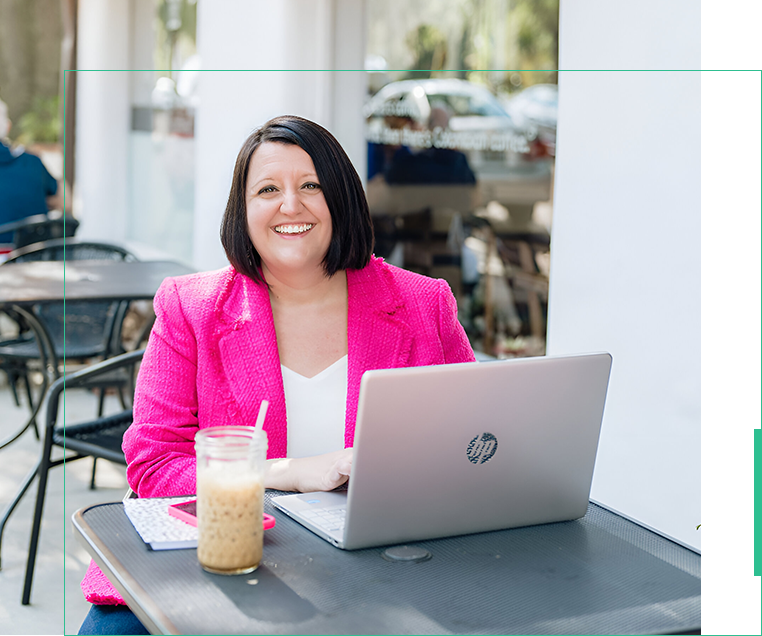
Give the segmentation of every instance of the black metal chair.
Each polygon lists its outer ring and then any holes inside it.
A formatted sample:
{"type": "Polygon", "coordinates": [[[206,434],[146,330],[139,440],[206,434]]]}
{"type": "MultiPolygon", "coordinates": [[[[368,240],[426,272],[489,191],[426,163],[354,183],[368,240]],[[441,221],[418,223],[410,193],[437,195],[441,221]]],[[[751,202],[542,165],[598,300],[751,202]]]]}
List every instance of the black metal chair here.
{"type": "MultiPolygon", "coordinates": [[[[49,331],[55,350],[50,352],[55,360],[82,360],[97,357],[105,358],[123,352],[120,340],[121,323],[127,308],[127,303],[103,302],[69,302],[64,313],[64,303],[41,304],[34,307],[34,313],[49,331]]],[[[136,257],[124,248],[112,244],[72,239],[55,239],[25,246],[10,253],[5,263],[15,263],[33,261],[68,260],[104,260],[137,261],[136,257]]],[[[25,382],[28,396],[30,396],[28,379],[23,372],[23,365],[39,358],[39,348],[22,320],[15,316],[11,316],[19,325],[19,335],[15,339],[0,343],[0,363],[9,375],[9,380],[17,405],[19,400],[15,384],[22,378],[25,382]]]]}
{"type": "MultiPolygon", "coordinates": [[[[28,380],[26,363],[15,359],[6,359],[0,356],[0,369],[6,373],[14,401],[17,407],[21,406],[17,385],[21,381],[25,382],[26,393],[30,406],[33,402],[30,384],[28,380]]],[[[34,339],[31,333],[22,326],[25,322],[23,318],[15,312],[9,310],[5,312],[11,322],[16,324],[18,329],[18,336],[4,340],[0,339],[0,351],[5,347],[30,342],[34,343],[34,339]]]]}
{"type": "Polygon", "coordinates": [[[16,249],[30,244],[53,239],[74,236],[79,225],[79,221],[73,217],[68,215],[39,214],[30,216],[10,223],[0,224],[0,235],[10,232],[14,233],[12,243],[16,249]]]}
{"type": "Polygon", "coordinates": [[[109,243],[84,240],[73,238],[58,238],[30,244],[15,249],[7,255],[6,263],[36,261],[87,260],[114,260],[130,262],[138,260],[135,256],[123,247],[109,243]]]}
{"type": "MultiPolygon", "coordinates": [[[[44,421],[44,438],[40,457],[36,465],[30,472],[0,521],[0,548],[5,524],[31,484],[35,476],[39,477],[38,489],[22,600],[22,604],[28,605],[30,601],[32,580],[37,550],[49,470],[59,465],[87,457],[103,458],[126,466],[126,460],[121,449],[122,437],[132,421],[131,407],[117,414],[98,418],[92,421],[72,424],[59,423],[60,396],[64,390],[90,386],[91,382],[118,371],[125,371],[133,379],[144,353],[142,349],[117,356],[59,379],[51,385],[45,396],[44,421]],[[67,457],[54,460],[52,456],[53,446],[63,447],[67,452],[67,457]]],[[[131,396],[134,392],[134,382],[131,386],[131,396]]]]}
{"type": "Polygon", "coordinates": [[[40,399],[35,402],[32,395],[31,387],[28,376],[29,371],[27,361],[12,357],[4,358],[0,353],[0,370],[6,373],[16,406],[21,406],[16,385],[20,379],[24,381],[31,414],[27,422],[12,435],[0,441],[0,450],[14,442],[31,426],[37,439],[40,439],[36,418],[42,400],[42,396],[50,384],[50,361],[46,353],[54,348],[45,329],[26,309],[18,308],[2,310],[4,314],[9,319],[9,323],[15,323],[17,330],[17,334],[9,339],[0,339],[0,351],[15,347],[26,346],[39,342],[37,349],[40,353],[40,365],[43,379],[40,391],[40,399]]]}

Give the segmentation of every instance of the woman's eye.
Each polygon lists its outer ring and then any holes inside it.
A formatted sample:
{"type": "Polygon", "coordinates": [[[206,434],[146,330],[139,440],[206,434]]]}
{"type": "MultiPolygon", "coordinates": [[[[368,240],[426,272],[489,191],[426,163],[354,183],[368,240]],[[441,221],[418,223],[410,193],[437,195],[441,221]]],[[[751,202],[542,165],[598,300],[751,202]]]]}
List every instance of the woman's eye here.
{"type": "Polygon", "coordinates": [[[272,186],[266,186],[259,191],[259,194],[274,192],[275,192],[275,188],[272,186]]]}
{"type": "Polygon", "coordinates": [[[304,187],[309,190],[316,190],[320,188],[320,185],[316,183],[306,183],[304,187]]]}

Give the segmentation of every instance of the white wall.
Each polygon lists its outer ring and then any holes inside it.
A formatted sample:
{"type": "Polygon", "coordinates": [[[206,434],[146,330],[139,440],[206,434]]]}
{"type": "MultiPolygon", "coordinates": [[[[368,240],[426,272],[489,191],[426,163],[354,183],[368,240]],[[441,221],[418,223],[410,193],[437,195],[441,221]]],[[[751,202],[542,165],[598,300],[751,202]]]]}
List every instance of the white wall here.
{"type": "Polygon", "coordinates": [[[700,403],[700,116],[701,80],[699,72],[646,71],[633,73],[618,69],[700,69],[700,5],[692,0],[645,0],[636,4],[600,0],[566,0],[561,3],[558,147],[552,239],[548,337],[548,354],[602,350],[611,351],[614,361],[591,497],[692,546],[700,547],[700,403]],[[603,68],[618,70],[603,72],[578,70],[603,68]]]}
{"type": "Polygon", "coordinates": [[[283,69],[362,69],[364,57],[364,3],[351,0],[285,0],[275,3],[265,0],[199,0],[197,12],[197,48],[204,71],[200,74],[196,126],[196,164],[194,248],[193,264],[200,269],[214,269],[228,264],[219,241],[219,227],[229,191],[235,159],[244,140],[258,126],[276,115],[295,114],[309,118],[330,129],[348,153],[359,173],[364,175],[366,158],[361,115],[365,86],[365,73],[336,73],[328,71],[289,71],[283,69]]]}
{"type": "Polygon", "coordinates": [[[700,90],[698,75],[645,73],[627,77],[626,87],[602,73],[586,73],[560,80],[566,128],[559,127],[559,153],[554,216],[548,353],[607,349],[615,356],[592,497],[691,545],[700,546],[700,474],[700,156],[698,98],[691,114],[682,107],[650,115],[645,127],[620,123],[640,119],[644,100],[625,99],[630,91],[647,95],[652,89],[671,98],[685,97],[689,102],[700,90]],[[594,108],[587,113],[602,127],[588,127],[596,122],[583,118],[567,123],[602,88],[615,91],[627,102],[608,117],[594,108]],[[592,141],[590,131],[619,128],[621,132],[592,141]]]}

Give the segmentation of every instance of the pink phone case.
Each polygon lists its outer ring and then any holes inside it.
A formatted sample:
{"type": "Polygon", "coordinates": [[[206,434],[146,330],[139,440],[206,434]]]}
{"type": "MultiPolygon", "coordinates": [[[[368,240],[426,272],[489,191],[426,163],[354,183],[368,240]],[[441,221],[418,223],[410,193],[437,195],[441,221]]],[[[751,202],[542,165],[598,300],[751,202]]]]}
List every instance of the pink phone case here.
{"type": "MultiPolygon", "coordinates": [[[[192,501],[169,505],[168,510],[169,514],[197,528],[197,518],[195,513],[196,499],[192,501]]],[[[264,530],[271,528],[275,525],[275,518],[268,514],[264,514],[263,521],[263,526],[264,530]]]]}

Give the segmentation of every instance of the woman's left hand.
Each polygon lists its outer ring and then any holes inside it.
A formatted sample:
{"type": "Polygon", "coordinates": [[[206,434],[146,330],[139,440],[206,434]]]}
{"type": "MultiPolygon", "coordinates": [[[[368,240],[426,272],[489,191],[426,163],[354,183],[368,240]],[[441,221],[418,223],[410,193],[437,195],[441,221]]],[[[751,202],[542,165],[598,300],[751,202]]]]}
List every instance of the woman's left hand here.
{"type": "Polygon", "coordinates": [[[302,458],[289,458],[268,460],[265,481],[265,487],[279,490],[304,492],[323,491],[330,491],[344,484],[349,478],[351,472],[353,453],[352,447],[343,450],[315,456],[302,458]]]}

